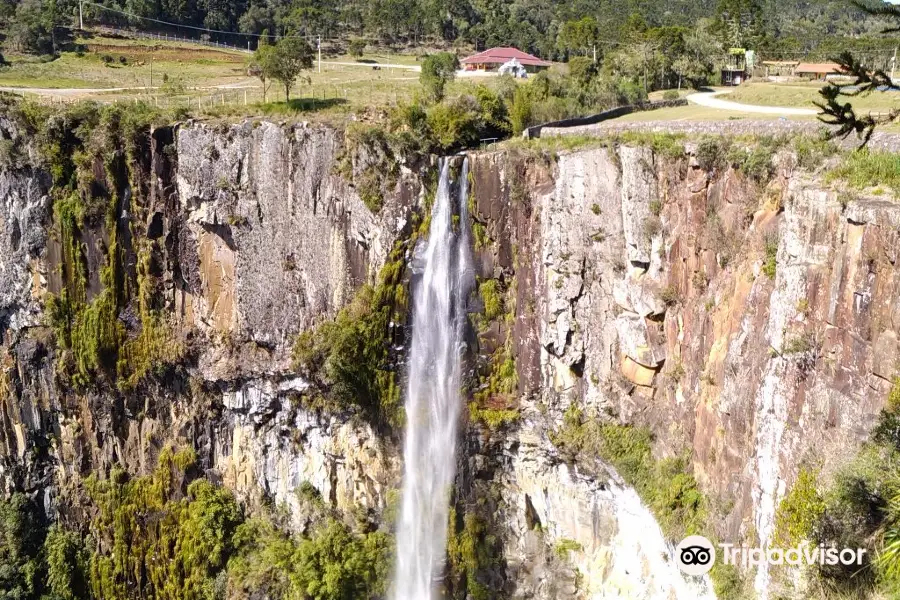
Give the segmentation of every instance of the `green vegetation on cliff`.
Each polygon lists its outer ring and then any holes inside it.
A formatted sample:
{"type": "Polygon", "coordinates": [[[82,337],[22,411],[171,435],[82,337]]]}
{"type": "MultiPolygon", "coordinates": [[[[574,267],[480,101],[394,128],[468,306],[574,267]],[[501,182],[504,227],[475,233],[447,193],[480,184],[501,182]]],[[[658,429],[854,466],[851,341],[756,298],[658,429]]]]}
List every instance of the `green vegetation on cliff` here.
{"type": "Polygon", "coordinates": [[[396,369],[392,366],[391,341],[392,323],[404,322],[408,301],[405,281],[405,245],[398,242],[380,273],[376,287],[363,286],[356,294],[352,301],[338,313],[334,320],[324,320],[316,328],[306,330],[299,335],[293,349],[294,365],[316,384],[316,389],[308,399],[313,405],[334,408],[356,406],[367,419],[374,423],[395,426],[401,424],[400,390],[398,385],[396,369]]]}
{"type": "Polygon", "coordinates": [[[202,478],[187,484],[186,477],[196,460],[192,450],[173,452],[167,449],[160,456],[158,465],[152,475],[130,479],[124,471],[114,471],[106,481],[91,477],[86,483],[88,495],[99,510],[92,526],[97,546],[90,562],[91,589],[94,596],[111,600],[129,598],[135,595],[175,600],[213,598],[216,573],[223,569],[233,549],[232,536],[243,517],[231,493],[202,478]]]}
{"type": "Polygon", "coordinates": [[[335,519],[327,507],[316,508],[326,516],[303,536],[294,536],[279,530],[270,514],[246,519],[231,492],[198,475],[199,470],[193,450],[162,451],[156,468],[147,476],[131,477],[121,470],[114,470],[107,479],[89,478],[86,483],[89,513],[94,514],[90,538],[57,525],[48,530],[37,506],[20,493],[0,503],[0,597],[22,600],[125,600],[137,597],[164,600],[210,600],[227,597],[234,599],[254,597],[261,592],[274,599],[345,600],[383,597],[391,569],[392,538],[385,532],[370,530],[355,531],[335,519]]]}
{"type": "Polygon", "coordinates": [[[655,516],[667,538],[677,540],[687,535],[702,534],[706,524],[707,504],[690,469],[690,460],[682,457],[655,459],[652,454],[652,433],[644,428],[601,421],[593,417],[587,417],[573,404],[565,413],[563,427],[551,433],[551,441],[569,459],[594,457],[599,458],[613,466],[626,483],[634,487],[655,516]]]}
{"type": "Polygon", "coordinates": [[[475,512],[468,512],[463,515],[458,514],[455,508],[451,507],[449,515],[447,551],[449,566],[449,577],[454,588],[465,591],[455,596],[476,600],[489,600],[496,597],[495,592],[483,579],[484,573],[500,564],[501,549],[500,542],[495,535],[491,534],[488,523],[475,512]]]}
{"type": "Polygon", "coordinates": [[[267,519],[253,518],[239,526],[235,535],[238,550],[228,563],[227,584],[230,597],[253,597],[260,592],[272,598],[315,600],[354,600],[362,598],[378,598],[384,596],[391,571],[392,538],[383,532],[375,531],[357,534],[335,519],[328,519],[316,527],[310,537],[298,540],[278,530],[267,519]]]}
{"type": "Polygon", "coordinates": [[[809,568],[807,575],[815,586],[837,595],[850,593],[854,597],[864,594],[896,597],[900,590],[900,411],[891,398],[900,398],[900,377],[892,388],[888,403],[871,435],[871,440],[846,464],[827,480],[823,480],[811,465],[801,468],[796,479],[779,504],[776,516],[776,540],[787,546],[805,542],[840,548],[863,548],[867,550],[862,568],[856,565],[817,565],[809,568]]]}
{"type": "Polygon", "coordinates": [[[148,207],[140,192],[146,187],[134,170],[140,167],[139,158],[148,146],[152,123],[175,117],[142,106],[126,107],[80,103],[61,111],[24,102],[12,102],[5,105],[23,134],[33,138],[53,178],[53,234],[60,246],[59,292],[46,300],[47,322],[53,329],[58,350],[58,372],[64,381],[81,390],[106,383],[125,389],[134,387],[151,371],[178,361],[184,352],[162,314],[161,285],[151,267],[163,250],[140,233],[148,207]],[[131,308],[140,317],[137,324],[129,326],[119,316],[131,308]],[[128,222],[123,215],[134,217],[128,222]]]}
{"type": "Polygon", "coordinates": [[[479,423],[491,430],[496,430],[516,422],[519,418],[518,399],[518,376],[513,346],[512,328],[515,317],[515,300],[516,280],[489,278],[478,282],[478,294],[484,310],[480,313],[473,313],[469,316],[478,334],[480,344],[489,351],[493,348],[486,363],[482,366],[469,406],[469,417],[472,422],[479,423]],[[501,342],[495,338],[495,331],[499,334],[501,342]]]}
{"type": "Polygon", "coordinates": [[[892,152],[881,152],[866,150],[860,150],[846,155],[840,164],[827,174],[826,181],[845,180],[853,189],[864,189],[879,186],[885,186],[900,194],[900,155],[892,152]]]}
{"type": "Polygon", "coordinates": [[[0,500],[0,597],[4,598],[29,600],[39,598],[45,590],[46,568],[43,558],[43,538],[46,531],[43,526],[40,512],[36,504],[21,493],[16,493],[6,500],[0,500]]]}

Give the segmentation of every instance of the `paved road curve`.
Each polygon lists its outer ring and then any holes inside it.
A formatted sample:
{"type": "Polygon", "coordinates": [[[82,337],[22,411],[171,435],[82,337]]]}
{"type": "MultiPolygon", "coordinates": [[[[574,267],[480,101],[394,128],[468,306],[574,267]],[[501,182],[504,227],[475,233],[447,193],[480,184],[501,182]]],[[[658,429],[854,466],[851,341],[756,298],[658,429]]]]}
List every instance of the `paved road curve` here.
{"type": "Polygon", "coordinates": [[[726,90],[712,92],[701,92],[688,95],[687,100],[693,103],[710,108],[753,113],[770,114],[785,116],[813,116],[817,115],[819,111],[813,109],[790,107],[765,106],[744,104],[721,99],[716,97],[730,92],[726,90]]]}

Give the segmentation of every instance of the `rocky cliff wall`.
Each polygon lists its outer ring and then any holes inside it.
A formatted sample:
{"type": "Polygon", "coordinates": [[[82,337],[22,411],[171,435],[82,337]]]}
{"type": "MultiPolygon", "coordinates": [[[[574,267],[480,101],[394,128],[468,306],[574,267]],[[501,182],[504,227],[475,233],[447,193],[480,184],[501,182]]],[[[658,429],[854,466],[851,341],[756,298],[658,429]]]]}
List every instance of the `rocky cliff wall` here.
{"type": "MultiPolygon", "coordinates": [[[[777,508],[804,466],[821,470],[826,479],[846,465],[869,436],[898,376],[900,284],[896,253],[900,240],[900,204],[890,199],[836,189],[798,167],[794,153],[775,155],[770,179],[759,182],[725,163],[714,169],[699,164],[696,145],[687,143],[685,156],[675,158],[644,145],[595,148],[539,158],[504,151],[475,156],[477,219],[500,221],[491,231],[502,245],[519,243],[513,272],[520,285],[513,329],[518,347],[522,418],[504,482],[519,528],[513,536],[523,546],[521,523],[538,519],[552,538],[578,540],[582,565],[606,565],[610,536],[597,522],[602,491],[589,492],[587,503],[574,482],[564,484],[552,475],[565,460],[553,451],[552,432],[566,427],[566,413],[574,407],[616,421],[644,426],[654,433],[653,454],[658,458],[688,456],[710,507],[709,537],[737,544],[773,546],[777,508]],[[508,214],[497,214],[497,197],[509,202],[508,214]]],[[[770,597],[777,588],[766,568],[745,574],[760,597],[770,597]]]]}
{"type": "MultiPolygon", "coordinates": [[[[675,153],[635,140],[560,153],[508,150],[470,154],[471,202],[480,294],[472,299],[470,410],[453,501],[458,535],[474,536],[492,559],[474,563],[451,551],[449,588],[521,598],[694,598],[709,594],[709,581],[685,582],[675,571],[662,540],[691,529],[696,510],[668,519],[656,512],[650,484],[636,486],[661,523],[636,501],[634,476],[665,478],[684,485],[677,498],[702,492],[707,535],[748,545],[772,539],[778,507],[804,464],[818,461],[826,472],[866,441],[896,377],[900,318],[900,204],[875,196],[845,196],[798,167],[789,150],[773,156],[771,175],[759,181],[726,164],[702,165],[695,144],[675,153]],[[649,431],[650,454],[634,470],[606,455],[595,439],[638,431],[649,431]],[[591,429],[596,421],[624,429],[591,429]]],[[[104,478],[118,465],[134,475],[150,472],[164,446],[192,446],[207,477],[226,485],[249,507],[285,505],[294,531],[311,526],[298,489],[308,484],[349,520],[388,521],[400,475],[399,425],[348,405],[334,405],[318,376],[291,359],[296,337],[329,322],[356,318],[355,299],[367,284],[379,299],[389,287],[393,309],[376,370],[403,373],[403,291],[409,283],[408,263],[432,193],[432,169],[400,167],[378,179],[381,207],[372,207],[361,179],[385,163],[377,148],[355,148],[335,129],[248,121],[238,124],[187,123],[163,127],[96,158],[81,194],[113,205],[111,217],[80,217],[74,234],[65,226],[55,169],[10,119],[0,130],[22,150],[0,170],[0,331],[3,335],[0,433],[4,487],[39,498],[49,517],[82,528],[91,512],[82,483],[92,473],[104,478]],[[114,319],[122,329],[111,371],[79,357],[75,339],[65,348],[50,309],[63,290],[79,291],[70,247],[87,275],[81,312],[101,308],[110,273],[121,275],[114,319]]],[[[742,573],[763,598],[774,588],[769,572],[742,573]]],[[[71,328],[90,321],[80,312],[71,328]]]]}

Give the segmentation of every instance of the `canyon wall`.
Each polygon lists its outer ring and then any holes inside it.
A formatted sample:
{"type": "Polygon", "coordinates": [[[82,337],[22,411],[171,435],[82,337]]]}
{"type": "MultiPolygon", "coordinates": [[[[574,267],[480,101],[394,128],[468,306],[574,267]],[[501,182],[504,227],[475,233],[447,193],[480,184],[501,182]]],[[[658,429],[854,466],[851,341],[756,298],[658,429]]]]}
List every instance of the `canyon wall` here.
{"type": "MultiPolygon", "coordinates": [[[[653,461],[682,460],[705,497],[710,534],[719,540],[754,545],[772,540],[778,506],[805,463],[834,471],[867,439],[898,375],[900,320],[900,204],[880,196],[844,196],[799,166],[789,150],[773,156],[773,176],[759,183],[735,168],[701,166],[691,143],[679,157],[634,141],[556,152],[514,148],[469,154],[475,259],[483,292],[472,299],[470,415],[459,453],[454,515],[476,514],[487,524],[497,559],[477,572],[478,585],[513,598],[696,598],[711,594],[709,580],[682,580],[668,556],[665,535],[629,484],[601,456],[568,452],[562,440],[574,414],[651,431],[653,461]]],[[[350,406],[316,403],[318,384],[291,359],[297,335],[336,318],[366,286],[378,286],[386,269],[399,268],[401,288],[416,278],[408,266],[433,193],[433,166],[402,164],[378,180],[380,207],[365,201],[373,192],[360,182],[385,164],[377,149],[350,146],[341,132],[318,124],[289,126],[250,120],[237,124],[190,122],[153,129],[131,153],[119,148],[115,161],[95,162],[90,194],[114,200],[113,218],[84,218],[75,239],[85,270],[84,303],[102,299],[112,255],[124,279],[146,293],[125,291],[117,316],[125,345],[138,339],[151,358],[144,368],[120,364],[132,354],[120,350],[117,378],[93,367],[86,382],[65,373],[83,374],[75,350],[61,347],[49,318],[48,302],[73,285],[69,238],[62,226],[53,170],[14,120],[0,120],[0,136],[22,146],[17,158],[0,168],[1,477],[5,491],[22,491],[41,503],[49,519],[83,528],[92,510],[81,489],[87,476],[107,477],[117,466],[134,475],[150,472],[163,447],[191,446],[206,477],[227,486],[251,510],[270,504],[286,507],[292,529],[302,532],[311,525],[297,490],[308,484],[351,522],[361,511],[372,523],[388,520],[399,487],[402,426],[350,406]]],[[[385,339],[387,369],[402,374],[406,320],[392,317],[385,339]]],[[[762,598],[774,589],[768,570],[742,574],[762,598]]],[[[465,582],[449,581],[464,595],[465,582]]]]}

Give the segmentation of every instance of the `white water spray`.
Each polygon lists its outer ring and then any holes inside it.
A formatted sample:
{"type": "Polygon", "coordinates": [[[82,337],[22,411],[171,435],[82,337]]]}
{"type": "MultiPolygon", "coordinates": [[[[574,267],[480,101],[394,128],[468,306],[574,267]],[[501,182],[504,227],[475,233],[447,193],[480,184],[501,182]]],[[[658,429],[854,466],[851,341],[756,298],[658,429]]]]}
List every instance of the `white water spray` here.
{"type": "Polygon", "coordinates": [[[422,258],[424,271],[413,296],[412,342],[410,352],[406,405],[407,427],[404,451],[404,482],[401,514],[397,534],[397,561],[393,592],[393,600],[432,600],[435,594],[433,582],[442,572],[446,544],[449,496],[454,475],[456,436],[462,401],[460,390],[466,316],[466,299],[473,286],[467,206],[467,162],[463,163],[459,186],[459,223],[454,227],[449,161],[445,159],[441,167],[438,189],[432,213],[427,247],[422,258]]]}

